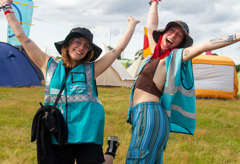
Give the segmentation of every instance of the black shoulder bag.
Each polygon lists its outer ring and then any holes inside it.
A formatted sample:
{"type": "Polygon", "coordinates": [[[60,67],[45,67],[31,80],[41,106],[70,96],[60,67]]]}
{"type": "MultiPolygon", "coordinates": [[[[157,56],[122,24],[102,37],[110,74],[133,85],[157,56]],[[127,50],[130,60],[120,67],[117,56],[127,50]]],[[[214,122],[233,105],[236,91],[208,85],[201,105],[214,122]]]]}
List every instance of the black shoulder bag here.
{"type": "Polygon", "coordinates": [[[51,134],[55,135],[59,130],[59,126],[68,126],[66,125],[61,125],[61,123],[59,121],[63,122],[64,120],[63,116],[62,115],[59,110],[58,110],[56,106],[66,85],[66,81],[68,76],[70,72],[69,72],[66,77],[63,86],[61,88],[60,92],[58,93],[57,97],[53,106],[51,105],[43,106],[43,105],[40,101],[41,108],[42,108],[44,112],[44,116],[42,117],[42,121],[47,129],[51,132],[51,134]],[[58,115],[57,113],[58,111],[58,115]]]}
{"type": "Polygon", "coordinates": [[[66,82],[69,72],[66,77],[63,85],[59,93],[58,94],[56,99],[54,105],[45,105],[45,106],[40,102],[41,107],[39,108],[34,117],[32,125],[31,138],[31,142],[37,141],[37,153],[38,163],[51,163],[53,159],[53,152],[52,148],[51,133],[55,137],[60,146],[64,145],[67,142],[68,138],[68,130],[67,125],[62,114],[57,108],[57,104],[66,85],[66,82]]]}

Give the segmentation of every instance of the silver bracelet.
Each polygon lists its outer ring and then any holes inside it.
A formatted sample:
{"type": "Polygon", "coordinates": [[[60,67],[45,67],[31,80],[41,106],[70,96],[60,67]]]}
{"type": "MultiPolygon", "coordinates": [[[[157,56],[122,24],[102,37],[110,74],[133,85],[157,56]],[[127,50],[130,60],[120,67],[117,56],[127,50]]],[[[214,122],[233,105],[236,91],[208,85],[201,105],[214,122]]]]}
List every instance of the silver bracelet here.
{"type": "Polygon", "coordinates": [[[7,3],[3,4],[5,5],[0,6],[0,11],[1,9],[5,11],[8,10],[12,9],[12,8],[11,4],[7,3]]]}

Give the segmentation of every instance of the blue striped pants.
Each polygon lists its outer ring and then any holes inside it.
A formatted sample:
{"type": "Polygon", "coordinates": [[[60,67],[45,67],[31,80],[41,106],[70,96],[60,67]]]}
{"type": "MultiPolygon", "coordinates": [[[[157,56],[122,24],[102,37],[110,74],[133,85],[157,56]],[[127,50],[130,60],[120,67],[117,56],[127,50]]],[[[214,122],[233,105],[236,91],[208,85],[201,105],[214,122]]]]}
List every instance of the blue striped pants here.
{"type": "Polygon", "coordinates": [[[165,112],[160,103],[154,102],[144,102],[140,103],[133,107],[130,117],[132,122],[132,137],[127,154],[126,164],[163,164],[163,152],[167,144],[170,129],[169,120],[165,112]]]}

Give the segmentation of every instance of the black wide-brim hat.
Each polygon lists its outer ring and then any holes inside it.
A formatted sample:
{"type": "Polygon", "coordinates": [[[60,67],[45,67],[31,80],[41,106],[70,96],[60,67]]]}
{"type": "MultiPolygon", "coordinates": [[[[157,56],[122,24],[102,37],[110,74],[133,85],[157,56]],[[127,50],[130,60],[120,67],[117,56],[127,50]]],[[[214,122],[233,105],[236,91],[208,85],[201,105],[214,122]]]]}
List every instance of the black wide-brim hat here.
{"type": "Polygon", "coordinates": [[[158,43],[159,38],[161,34],[162,34],[166,31],[171,27],[176,26],[178,26],[182,28],[185,34],[185,36],[183,40],[179,46],[176,48],[184,48],[189,47],[193,45],[193,39],[190,37],[189,32],[189,28],[187,24],[185,22],[181,21],[173,21],[169,22],[166,26],[165,29],[157,30],[153,31],[153,35],[152,33],[155,42],[158,43]]]}
{"type": "Polygon", "coordinates": [[[84,28],[76,27],[78,28],[73,28],[70,32],[66,37],[65,40],[57,42],[54,43],[57,50],[61,55],[61,49],[63,45],[67,45],[69,43],[70,39],[72,39],[74,37],[82,37],[80,36],[86,37],[89,41],[94,51],[94,55],[90,61],[94,61],[95,60],[99,57],[102,52],[102,49],[95,44],[93,42],[93,35],[90,30],[89,30],[85,28],[84,28]]]}

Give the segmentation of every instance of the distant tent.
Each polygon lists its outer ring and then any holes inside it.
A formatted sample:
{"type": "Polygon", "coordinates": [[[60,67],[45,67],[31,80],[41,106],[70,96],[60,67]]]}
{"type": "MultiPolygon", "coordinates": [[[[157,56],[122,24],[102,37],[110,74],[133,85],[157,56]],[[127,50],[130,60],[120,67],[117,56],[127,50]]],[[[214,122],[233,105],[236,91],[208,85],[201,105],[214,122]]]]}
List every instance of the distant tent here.
{"type": "Polygon", "coordinates": [[[209,97],[214,98],[233,99],[236,97],[238,90],[238,80],[234,62],[230,58],[223,56],[205,55],[201,55],[192,59],[194,76],[196,95],[198,97],[209,97]]]}
{"type": "Polygon", "coordinates": [[[139,70],[146,60],[143,56],[142,54],[137,60],[135,60],[131,66],[127,68],[127,70],[132,77],[135,78],[138,73],[139,70]]]}
{"type": "MultiPolygon", "coordinates": [[[[104,86],[115,86],[128,87],[132,87],[133,85],[133,79],[131,76],[120,62],[116,59],[110,67],[99,76],[97,77],[96,81],[97,85],[104,86]]],[[[100,54],[100,58],[104,55],[109,51],[107,47],[103,44],[101,48],[103,49],[101,56],[100,54]]]]}
{"type": "Polygon", "coordinates": [[[122,60],[118,60],[125,68],[126,69],[130,66],[131,66],[134,61],[135,60],[127,59],[120,59],[122,60]]]}
{"type": "MultiPolygon", "coordinates": [[[[37,74],[33,66],[30,61],[22,52],[17,49],[19,48],[14,47],[9,44],[1,42],[0,43],[0,87],[8,87],[29,86],[42,86],[40,79],[37,74]]],[[[24,51],[23,49],[20,50],[24,51]]]]}

